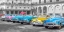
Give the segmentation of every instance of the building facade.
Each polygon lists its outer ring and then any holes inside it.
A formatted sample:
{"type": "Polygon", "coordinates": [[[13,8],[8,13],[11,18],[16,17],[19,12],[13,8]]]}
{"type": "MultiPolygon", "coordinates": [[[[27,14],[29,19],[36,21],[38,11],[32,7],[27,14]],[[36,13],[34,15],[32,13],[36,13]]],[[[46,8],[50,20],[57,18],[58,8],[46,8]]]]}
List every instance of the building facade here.
{"type": "Polygon", "coordinates": [[[39,0],[39,3],[35,4],[33,4],[33,6],[36,10],[37,7],[37,15],[41,15],[39,14],[45,15],[43,14],[50,15],[60,15],[64,17],[64,0],[39,0]]]}
{"type": "Polygon", "coordinates": [[[35,3],[37,2],[33,3],[32,0],[0,0],[0,13],[7,14],[18,14],[23,11],[27,13],[26,14],[38,15],[42,14],[42,15],[46,14],[47,15],[60,15],[64,17],[64,0],[39,0],[39,2],[35,3]]]}
{"type": "Polygon", "coordinates": [[[19,13],[23,11],[26,12],[26,14],[30,14],[31,12],[31,0],[0,0],[0,13],[7,14],[21,14],[19,13]]]}

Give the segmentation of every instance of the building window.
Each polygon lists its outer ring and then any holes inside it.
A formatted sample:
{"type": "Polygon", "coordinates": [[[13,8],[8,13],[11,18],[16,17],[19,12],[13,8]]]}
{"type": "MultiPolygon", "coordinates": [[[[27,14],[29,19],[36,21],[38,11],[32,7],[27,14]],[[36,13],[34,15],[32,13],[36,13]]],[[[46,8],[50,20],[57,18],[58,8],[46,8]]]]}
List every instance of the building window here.
{"type": "Polygon", "coordinates": [[[48,14],[51,16],[54,14],[50,13],[48,14]]]}
{"type": "Polygon", "coordinates": [[[15,0],[17,1],[19,0],[15,0]]]}
{"type": "Polygon", "coordinates": [[[21,7],[20,6],[20,8],[21,8],[21,7]]]}
{"type": "Polygon", "coordinates": [[[15,14],[18,14],[18,11],[15,11],[15,14]]]}
{"type": "Polygon", "coordinates": [[[16,7],[15,7],[16,9],[18,8],[16,7]]]}
{"type": "Polygon", "coordinates": [[[12,5],[14,3],[12,0],[12,5]]]}
{"type": "Polygon", "coordinates": [[[60,16],[61,16],[60,13],[55,13],[55,15],[60,16]]]}
{"type": "Polygon", "coordinates": [[[9,14],[9,11],[6,11],[6,14],[9,14]]]}
{"type": "Polygon", "coordinates": [[[41,3],[41,0],[39,0],[39,3],[41,3]]]}
{"type": "Polygon", "coordinates": [[[62,15],[64,18],[64,13],[62,15]]]}
{"type": "Polygon", "coordinates": [[[8,2],[9,0],[6,1],[8,2]]]}
{"type": "Polygon", "coordinates": [[[29,7],[28,6],[28,8],[29,8],[29,7]]]}
{"type": "Polygon", "coordinates": [[[46,3],[46,0],[44,0],[44,3],[46,3]]]}
{"type": "Polygon", "coordinates": [[[58,1],[60,0],[55,0],[58,1]]]}
{"type": "Polygon", "coordinates": [[[9,8],[8,6],[7,8],[9,8]]]}
{"type": "Polygon", "coordinates": [[[47,7],[45,5],[43,8],[43,13],[46,14],[47,12],[47,7]]]}
{"type": "Polygon", "coordinates": [[[22,11],[19,11],[19,15],[21,12],[22,11]]]}
{"type": "Polygon", "coordinates": [[[25,2],[27,0],[24,0],[24,4],[25,2]]]}
{"type": "Polygon", "coordinates": [[[14,14],[14,11],[11,11],[11,14],[14,14]]]}
{"type": "Polygon", "coordinates": [[[27,11],[27,15],[31,14],[30,13],[30,11],[27,11]]]}
{"type": "Polygon", "coordinates": [[[25,6],[24,8],[26,8],[25,6]]]}
{"type": "Polygon", "coordinates": [[[37,8],[39,9],[39,13],[42,13],[41,7],[37,8]]]}
{"type": "Polygon", "coordinates": [[[49,1],[52,2],[52,0],[49,1]]]}

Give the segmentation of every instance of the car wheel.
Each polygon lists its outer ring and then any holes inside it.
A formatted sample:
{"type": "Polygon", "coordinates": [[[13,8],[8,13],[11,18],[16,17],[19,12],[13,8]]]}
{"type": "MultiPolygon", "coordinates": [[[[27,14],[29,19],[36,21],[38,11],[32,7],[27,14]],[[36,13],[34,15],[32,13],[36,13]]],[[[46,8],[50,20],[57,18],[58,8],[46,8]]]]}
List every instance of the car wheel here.
{"type": "Polygon", "coordinates": [[[23,22],[20,23],[23,24],[23,22]]]}
{"type": "Polygon", "coordinates": [[[36,26],[34,23],[33,26],[36,26]]]}
{"type": "Polygon", "coordinates": [[[6,20],[1,20],[4,21],[6,20]]]}
{"type": "Polygon", "coordinates": [[[62,28],[62,24],[60,22],[60,26],[58,26],[58,29],[61,29],[62,28]]]}
{"type": "Polygon", "coordinates": [[[15,23],[15,21],[12,22],[15,23]]]}
{"type": "Polygon", "coordinates": [[[8,20],[7,22],[9,22],[8,20]]]}
{"type": "Polygon", "coordinates": [[[45,26],[45,28],[48,28],[48,26],[45,26]]]}
{"type": "Polygon", "coordinates": [[[18,20],[17,23],[20,23],[18,20]]]}
{"type": "Polygon", "coordinates": [[[60,29],[63,27],[59,26],[56,28],[60,29]]]}

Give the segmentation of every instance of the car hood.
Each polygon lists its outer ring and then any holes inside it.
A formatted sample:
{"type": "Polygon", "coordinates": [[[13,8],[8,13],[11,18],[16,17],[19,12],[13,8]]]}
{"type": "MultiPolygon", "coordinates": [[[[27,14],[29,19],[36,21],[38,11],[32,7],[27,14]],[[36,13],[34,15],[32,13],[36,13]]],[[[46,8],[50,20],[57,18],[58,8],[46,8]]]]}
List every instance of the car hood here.
{"type": "Polygon", "coordinates": [[[41,18],[37,18],[37,20],[47,20],[47,18],[43,17],[39,17],[41,18]]]}
{"type": "Polygon", "coordinates": [[[49,18],[51,19],[47,19],[45,22],[45,23],[54,22],[61,20],[61,18],[49,18]]]}

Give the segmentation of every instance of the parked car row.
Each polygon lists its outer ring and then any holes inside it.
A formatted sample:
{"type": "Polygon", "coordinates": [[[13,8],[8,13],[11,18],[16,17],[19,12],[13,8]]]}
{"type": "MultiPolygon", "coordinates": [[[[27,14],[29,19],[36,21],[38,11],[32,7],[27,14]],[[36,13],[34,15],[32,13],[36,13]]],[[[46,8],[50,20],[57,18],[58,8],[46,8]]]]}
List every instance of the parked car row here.
{"type": "Polygon", "coordinates": [[[38,16],[26,15],[18,15],[12,14],[14,15],[7,15],[9,14],[1,16],[1,20],[9,22],[9,21],[14,23],[18,23],[25,24],[23,23],[34,25],[32,26],[40,25],[44,26],[46,28],[52,28],[57,27],[58,29],[62,28],[63,25],[64,27],[64,18],[61,16],[55,15],[55,16],[43,15],[38,16]]]}

